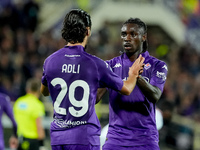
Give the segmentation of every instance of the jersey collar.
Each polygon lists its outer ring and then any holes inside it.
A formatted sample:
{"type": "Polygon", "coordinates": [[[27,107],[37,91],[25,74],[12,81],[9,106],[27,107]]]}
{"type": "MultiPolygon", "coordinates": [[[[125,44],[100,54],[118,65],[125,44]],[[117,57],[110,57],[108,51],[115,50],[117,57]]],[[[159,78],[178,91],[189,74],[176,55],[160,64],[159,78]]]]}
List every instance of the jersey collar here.
{"type": "MultiPolygon", "coordinates": [[[[143,53],[142,52],[142,57],[146,58],[147,57],[149,56],[149,52],[147,51],[143,53]]],[[[122,57],[123,56],[122,58],[124,59],[128,59],[129,61],[128,55],[127,57],[126,53],[123,53],[122,57]]]]}
{"type": "Polygon", "coordinates": [[[63,48],[67,48],[74,51],[85,51],[85,48],[81,45],[78,45],[74,46],[66,46],[63,48]]]}

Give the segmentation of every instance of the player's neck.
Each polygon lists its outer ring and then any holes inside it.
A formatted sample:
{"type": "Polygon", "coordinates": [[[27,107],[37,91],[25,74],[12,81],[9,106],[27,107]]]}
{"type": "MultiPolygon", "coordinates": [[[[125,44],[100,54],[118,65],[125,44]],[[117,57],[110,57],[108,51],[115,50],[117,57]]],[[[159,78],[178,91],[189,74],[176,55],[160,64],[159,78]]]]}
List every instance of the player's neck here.
{"type": "Polygon", "coordinates": [[[84,47],[84,44],[83,43],[79,43],[71,44],[73,43],[68,43],[67,46],[75,46],[80,45],[84,47]]]}
{"type": "Polygon", "coordinates": [[[126,53],[126,54],[131,62],[135,61],[137,58],[139,54],[137,53],[126,53]]]}
{"type": "Polygon", "coordinates": [[[141,49],[140,51],[130,52],[127,53],[126,51],[126,54],[131,62],[135,61],[142,52],[141,49]]]}
{"type": "Polygon", "coordinates": [[[72,43],[68,42],[67,46],[75,46],[80,45],[84,47],[85,47],[86,43],[87,43],[88,37],[87,36],[83,39],[85,40],[81,43],[72,43]]]}

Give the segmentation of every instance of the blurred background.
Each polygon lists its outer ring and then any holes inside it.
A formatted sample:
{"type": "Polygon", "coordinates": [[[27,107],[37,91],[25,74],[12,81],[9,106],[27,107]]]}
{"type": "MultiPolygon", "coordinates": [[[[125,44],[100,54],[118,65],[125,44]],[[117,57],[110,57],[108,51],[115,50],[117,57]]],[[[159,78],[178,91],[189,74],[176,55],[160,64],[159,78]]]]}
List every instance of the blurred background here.
{"type": "MultiPolygon", "coordinates": [[[[27,80],[32,77],[41,79],[42,73],[42,68],[45,58],[57,50],[63,47],[66,43],[61,37],[60,31],[62,26],[62,22],[65,15],[71,8],[81,8],[90,13],[92,21],[92,34],[86,52],[97,56],[104,60],[110,59],[120,54],[119,52],[123,50],[121,45],[120,36],[120,30],[123,22],[132,17],[137,17],[144,21],[148,27],[148,50],[150,54],[166,62],[168,66],[168,75],[163,94],[156,106],[162,111],[164,124],[161,130],[159,130],[160,138],[160,146],[161,150],[200,150],[200,52],[200,0],[0,0],[0,92],[7,93],[11,98],[13,104],[19,96],[25,95],[25,84],[27,80]]],[[[46,134],[45,147],[50,150],[49,126],[52,119],[53,110],[50,97],[45,97],[41,96],[40,99],[45,104],[46,113],[43,124],[45,128],[46,134]]],[[[103,128],[108,122],[108,95],[105,95],[100,103],[95,107],[102,126],[103,128]]],[[[4,115],[2,121],[4,128],[4,134],[6,147],[8,148],[8,140],[11,133],[11,121],[4,115]]]]}

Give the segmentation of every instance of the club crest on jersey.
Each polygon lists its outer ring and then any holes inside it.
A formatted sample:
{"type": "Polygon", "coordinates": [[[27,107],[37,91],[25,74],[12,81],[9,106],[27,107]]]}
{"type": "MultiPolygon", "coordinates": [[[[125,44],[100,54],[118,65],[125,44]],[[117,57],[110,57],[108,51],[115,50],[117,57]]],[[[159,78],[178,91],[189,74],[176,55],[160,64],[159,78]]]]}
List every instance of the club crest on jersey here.
{"type": "Polygon", "coordinates": [[[121,67],[121,64],[120,63],[116,63],[114,67],[112,68],[116,68],[121,67]]]}
{"type": "Polygon", "coordinates": [[[145,64],[144,68],[147,70],[148,69],[152,66],[150,65],[152,64],[149,63],[145,64]]]}

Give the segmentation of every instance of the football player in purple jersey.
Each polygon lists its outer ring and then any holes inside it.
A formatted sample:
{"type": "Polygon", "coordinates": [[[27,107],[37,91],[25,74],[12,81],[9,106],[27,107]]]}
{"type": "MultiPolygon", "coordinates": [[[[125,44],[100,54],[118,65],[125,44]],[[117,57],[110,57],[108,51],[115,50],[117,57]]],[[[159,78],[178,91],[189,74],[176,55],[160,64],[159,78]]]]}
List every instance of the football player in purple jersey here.
{"type": "Polygon", "coordinates": [[[91,32],[91,22],[90,15],[86,12],[80,9],[74,9],[66,14],[63,25],[62,36],[66,41],[67,45],[55,52],[46,59],[43,66],[43,74],[41,88],[41,92],[46,96],[50,95],[53,102],[54,114],[50,129],[51,143],[52,150],[100,150],[100,134],[101,130],[100,123],[95,112],[95,107],[97,92],[98,88],[108,87],[122,94],[129,95],[134,88],[140,71],[143,71],[144,63],[144,58],[140,55],[133,65],[129,67],[129,72],[127,76],[128,80],[124,81],[117,75],[113,73],[109,65],[102,60],[85,52],[85,47],[90,36],[91,32]]]}
{"type": "MultiPolygon", "coordinates": [[[[159,150],[159,138],[158,131],[156,127],[155,113],[156,103],[161,96],[166,79],[167,73],[167,68],[166,63],[156,58],[151,56],[147,50],[148,47],[147,42],[147,27],[145,23],[138,18],[130,18],[122,24],[121,33],[121,38],[124,51],[121,55],[110,60],[106,61],[110,66],[115,74],[119,75],[125,82],[127,80],[129,68],[141,54],[145,59],[143,72],[138,76],[136,85],[132,93],[128,96],[121,95],[117,92],[109,88],[108,87],[109,95],[109,125],[108,132],[105,143],[102,150],[159,150]]],[[[98,90],[97,102],[101,99],[102,95],[106,92],[106,88],[98,90]]]]}
{"type": "MultiPolygon", "coordinates": [[[[7,113],[6,114],[10,119],[12,123],[13,129],[13,134],[10,138],[9,141],[9,145],[11,149],[16,149],[18,147],[17,130],[17,126],[16,121],[15,121],[12,107],[9,96],[6,95],[2,93],[0,93],[0,121],[2,118],[3,113],[7,113]]],[[[0,150],[4,150],[5,146],[4,145],[4,141],[3,128],[1,122],[0,123],[0,150]]]]}

